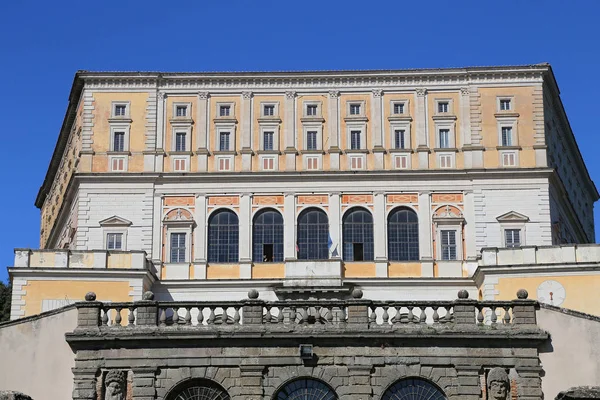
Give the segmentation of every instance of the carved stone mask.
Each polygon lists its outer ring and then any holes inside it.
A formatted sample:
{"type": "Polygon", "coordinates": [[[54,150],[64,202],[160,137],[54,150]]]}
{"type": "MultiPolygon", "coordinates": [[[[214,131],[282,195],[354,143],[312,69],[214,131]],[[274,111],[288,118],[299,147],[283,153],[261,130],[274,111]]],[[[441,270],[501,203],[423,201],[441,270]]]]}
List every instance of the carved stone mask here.
{"type": "Polygon", "coordinates": [[[106,376],[105,381],[105,395],[104,400],[125,400],[126,396],[126,371],[109,371],[106,376]]]}
{"type": "Polygon", "coordinates": [[[488,394],[488,398],[492,400],[506,400],[508,395],[509,383],[509,379],[507,374],[505,370],[501,368],[493,368],[488,374],[487,382],[488,394]]]}

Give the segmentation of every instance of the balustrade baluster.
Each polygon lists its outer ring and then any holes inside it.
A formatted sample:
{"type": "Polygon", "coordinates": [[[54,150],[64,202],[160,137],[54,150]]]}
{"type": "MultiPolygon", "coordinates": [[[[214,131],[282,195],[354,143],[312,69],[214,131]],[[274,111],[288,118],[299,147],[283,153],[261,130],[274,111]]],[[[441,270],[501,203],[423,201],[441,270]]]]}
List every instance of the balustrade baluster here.
{"type": "Polygon", "coordinates": [[[196,318],[197,320],[197,325],[199,326],[203,325],[204,318],[203,313],[203,308],[204,307],[200,306],[198,308],[198,314],[196,318]]]}
{"type": "Polygon", "coordinates": [[[505,306],[503,307],[505,311],[504,317],[503,320],[504,325],[505,324],[510,324],[511,319],[510,312],[510,306],[505,306]]]}
{"type": "Polygon", "coordinates": [[[179,307],[172,307],[172,313],[173,311],[172,318],[173,324],[176,325],[179,323],[179,317],[178,310],[179,312],[179,307]]]}
{"type": "Polygon", "coordinates": [[[185,325],[191,325],[191,307],[187,306],[189,307],[186,307],[185,321],[185,325]]]}
{"type": "Polygon", "coordinates": [[[424,306],[420,307],[418,308],[420,308],[420,312],[419,323],[423,323],[422,324],[426,323],[427,316],[426,315],[426,307],[424,306]]]}
{"type": "Polygon", "coordinates": [[[210,312],[209,316],[207,320],[207,324],[210,325],[214,324],[215,322],[216,317],[215,312],[215,307],[213,306],[209,306],[210,312]]]}
{"type": "Polygon", "coordinates": [[[476,319],[477,319],[478,324],[483,324],[484,318],[482,310],[483,310],[483,307],[477,307],[477,311],[478,311],[476,319]]]}
{"type": "Polygon", "coordinates": [[[491,322],[492,324],[496,324],[497,320],[496,308],[495,306],[491,306],[491,322]]]}
{"type": "Polygon", "coordinates": [[[163,326],[166,325],[166,309],[164,308],[160,308],[159,323],[159,325],[163,326]]]}
{"type": "Polygon", "coordinates": [[[271,307],[270,306],[266,306],[266,312],[264,318],[266,323],[271,323],[272,316],[270,310],[271,307]]]}
{"type": "Polygon", "coordinates": [[[290,306],[290,310],[289,319],[290,323],[294,324],[296,321],[297,314],[296,312],[296,308],[292,306],[291,308],[290,306]]]}
{"type": "Polygon", "coordinates": [[[333,320],[333,308],[329,309],[326,309],[325,318],[325,320],[329,323],[331,323],[333,320]]]}
{"type": "Polygon", "coordinates": [[[117,326],[121,326],[122,317],[121,316],[121,310],[123,310],[119,307],[120,308],[116,308],[115,325],[117,326]]]}
{"type": "Polygon", "coordinates": [[[408,306],[408,321],[409,323],[413,323],[414,321],[413,308],[413,306],[408,306]]]}
{"type": "Polygon", "coordinates": [[[101,321],[103,326],[107,326],[108,324],[109,319],[108,316],[109,310],[110,309],[106,308],[104,310],[103,308],[103,313],[101,321]]]}
{"type": "Polygon", "coordinates": [[[400,313],[398,309],[395,305],[390,306],[394,313],[390,320],[392,324],[394,324],[400,322],[400,313]]]}
{"type": "Polygon", "coordinates": [[[434,306],[432,307],[434,311],[433,314],[433,321],[434,323],[438,323],[439,321],[439,315],[437,309],[438,311],[438,306],[434,306]]]}
{"type": "Polygon", "coordinates": [[[376,307],[370,307],[371,311],[371,313],[369,317],[369,323],[371,323],[375,324],[376,322],[377,317],[376,312],[376,307]]]}
{"type": "Polygon", "coordinates": [[[383,324],[389,324],[389,315],[388,311],[387,311],[389,307],[387,306],[383,306],[383,312],[382,316],[383,324]]]}
{"type": "Polygon", "coordinates": [[[284,319],[284,308],[282,307],[278,307],[277,323],[279,324],[283,323],[284,319]]]}
{"type": "Polygon", "coordinates": [[[236,306],[235,305],[234,310],[233,322],[235,325],[239,325],[240,323],[240,318],[241,320],[239,309],[240,311],[240,307],[236,306]]]}
{"type": "Polygon", "coordinates": [[[129,307],[129,309],[128,322],[129,326],[133,326],[135,322],[134,307],[129,307]]]}

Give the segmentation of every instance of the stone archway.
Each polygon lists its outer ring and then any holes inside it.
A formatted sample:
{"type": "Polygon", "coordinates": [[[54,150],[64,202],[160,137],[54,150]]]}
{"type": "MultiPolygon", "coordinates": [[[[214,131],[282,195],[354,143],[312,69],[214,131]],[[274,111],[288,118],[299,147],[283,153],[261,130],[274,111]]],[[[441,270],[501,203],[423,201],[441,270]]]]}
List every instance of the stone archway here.
{"type": "Polygon", "coordinates": [[[279,389],[274,397],[274,400],[337,400],[338,397],[334,390],[323,382],[319,380],[311,378],[300,378],[287,383],[279,389]]]}
{"type": "Polygon", "coordinates": [[[420,378],[406,378],[397,381],[389,387],[384,393],[381,399],[384,400],[447,400],[447,398],[443,392],[436,386],[427,380],[420,378]]]}
{"type": "Polygon", "coordinates": [[[211,381],[203,379],[193,379],[176,386],[167,397],[168,400],[230,400],[230,397],[226,390],[217,384],[211,381]]]}

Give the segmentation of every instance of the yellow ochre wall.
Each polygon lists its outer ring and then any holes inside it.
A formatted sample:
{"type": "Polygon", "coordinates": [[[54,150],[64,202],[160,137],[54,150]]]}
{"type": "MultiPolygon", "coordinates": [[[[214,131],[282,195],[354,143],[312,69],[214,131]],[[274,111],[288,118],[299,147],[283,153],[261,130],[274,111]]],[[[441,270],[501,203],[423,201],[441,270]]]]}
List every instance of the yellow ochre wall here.
{"type": "Polygon", "coordinates": [[[25,312],[25,316],[35,315],[42,311],[42,300],[66,299],[79,301],[83,301],[86,293],[91,291],[95,292],[99,301],[124,302],[134,300],[129,294],[131,288],[128,281],[108,281],[86,280],[67,280],[63,281],[57,280],[46,281],[40,280],[29,280],[27,284],[22,288],[27,292],[21,299],[25,301],[25,305],[21,307],[25,312]]]}
{"type": "Polygon", "coordinates": [[[600,290],[600,275],[554,276],[549,276],[537,275],[528,277],[500,277],[496,286],[498,293],[495,300],[511,300],[516,298],[517,291],[522,288],[528,291],[530,299],[537,300],[537,289],[540,284],[547,280],[554,280],[562,284],[566,292],[566,297],[561,307],[567,308],[595,315],[600,315],[600,290]]]}

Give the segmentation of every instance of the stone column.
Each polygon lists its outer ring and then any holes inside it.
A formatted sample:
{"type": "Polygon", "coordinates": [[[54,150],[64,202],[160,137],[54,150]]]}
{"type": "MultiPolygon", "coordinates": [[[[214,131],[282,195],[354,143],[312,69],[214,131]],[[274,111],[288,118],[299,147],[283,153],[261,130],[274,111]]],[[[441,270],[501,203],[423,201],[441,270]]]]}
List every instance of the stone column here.
{"type": "Polygon", "coordinates": [[[206,172],[208,168],[208,143],[207,139],[208,119],[208,102],[209,92],[199,92],[198,97],[197,114],[195,123],[195,127],[197,132],[196,139],[197,137],[197,149],[198,171],[201,172],[206,172]]]}
{"type": "Polygon", "coordinates": [[[132,397],[133,400],[153,400],[156,398],[155,379],[156,370],[152,368],[133,368],[132,397]]]}
{"type": "Polygon", "coordinates": [[[240,197],[239,233],[239,247],[240,269],[240,279],[251,279],[251,265],[252,261],[251,250],[251,210],[251,203],[252,197],[250,193],[243,193],[240,197]]]}
{"type": "Polygon", "coordinates": [[[240,365],[240,376],[239,381],[236,385],[239,389],[239,395],[235,396],[235,400],[263,400],[263,390],[262,386],[263,374],[265,367],[261,365],[240,365]]]}
{"type": "Polygon", "coordinates": [[[242,147],[241,151],[242,157],[242,171],[250,171],[252,166],[252,158],[253,152],[251,147],[252,135],[252,101],[253,93],[248,91],[249,92],[242,92],[241,122],[241,141],[242,147]]]}
{"type": "Polygon", "coordinates": [[[432,218],[430,192],[423,192],[418,194],[419,216],[419,250],[423,277],[433,277],[433,252],[432,229],[432,218]]]}
{"type": "Polygon", "coordinates": [[[457,385],[458,383],[457,392],[458,397],[462,400],[480,400],[481,392],[481,383],[479,374],[482,366],[472,365],[456,365],[457,378],[457,385]]]}
{"type": "Polygon", "coordinates": [[[207,256],[206,247],[207,243],[206,232],[207,227],[206,212],[206,196],[203,194],[197,194],[195,201],[195,222],[196,224],[194,230],[194,257],[193,261],[194,267],[194,279],[206,279],[206,268],[207,256]]]}
{"type": "Polygon", "coordinates": [[[285,193],[284,198],[284,260],[294,260],[297,258],[296,249],[296,214],[295,193],[285,193]]]}
{"type": "Polygon", "coordinates": [[[417,150],[420,169],[429,169],[429,155],[430,151],[428,143],[428,125],[427,121],[428,117],[427,106],[427,90],[423,88],[416,89],[415,125],[417,144],[417,150]]]}
{"type": "Polygon", "coordinates": [[[166,118],[165,105],[167,96],[166,93],[159,92],[157,96],[157,116],[156,143],[155,166],[155,172],[162,172],[164,165],[164,149],[166,122],[166,118]]]}
{"type": "Polygon", "coordinates": [[[380,89],[373,89],[372,92],[371,119],[371,124],[373,139],[373,151],[375,159],[375,169],[379,170],[384,169],[384,161],[385,149],[383,145],[384,144],[382,120],[382,97],[383,91],[380,89]]]}
{"type": "Polygon", "coordinates": [[[297,154],[296,141],[296,131],[295,127],[296,123],[295,117],[296,111],[296,106],[295,102],[296,98],[296,91],[285,91],[284,110],[284,127],[285,145],[286,147],[284,152],[286,163],[285,169],[288,171],[296,171],[296,158],[297,154]]]}
{"type": "Polygon", "coordinates": [[[72,368],[72,370],[74,377],[73,396],[73,400],[97,400],[96,387],[96,375],[97,369],[93,368],[72,368]]]}
{"type": "Polygon", "coordinates": [[[329,232],[332,242],[332,246],[329,250],[331,257],[337,259],[342,258],[342,254],[341,231],[341,201],[339,192],[331,192],[329,199],[329,232]],[[337,255],[335,253],[337,249],[337,255]]]}
{"type": "Polygon", "coordinates": [[[373,217],[374,225],[373,223],[374,235],[374,254],[376,266],[376,277],[388,277],[388,267],[386,251],[387,243],[386,236],[386,221],[385,194],[382,192],[374,192],[374,213],[373,217]]]}
{"type": "Polygon", "coordinates": [[[162,198],[160,194],[154,192],[153,203],[153,213],[152,236],[152,250],[151,259],[156,266],[157,262],[160,265],[162,259],[161,248],[162,239],[161,235],[162,227],[162,198]]]}
{"type": "Polygon", "coordinates": [[[340,116],[339,111],[339,97],[340,91],[333,90],[329,91],[328,108],[328,119],[329,141],[330,170],[339,170],[340,166],[340,157],[341,151],[339,147],[339,120],[340,116]]]}

